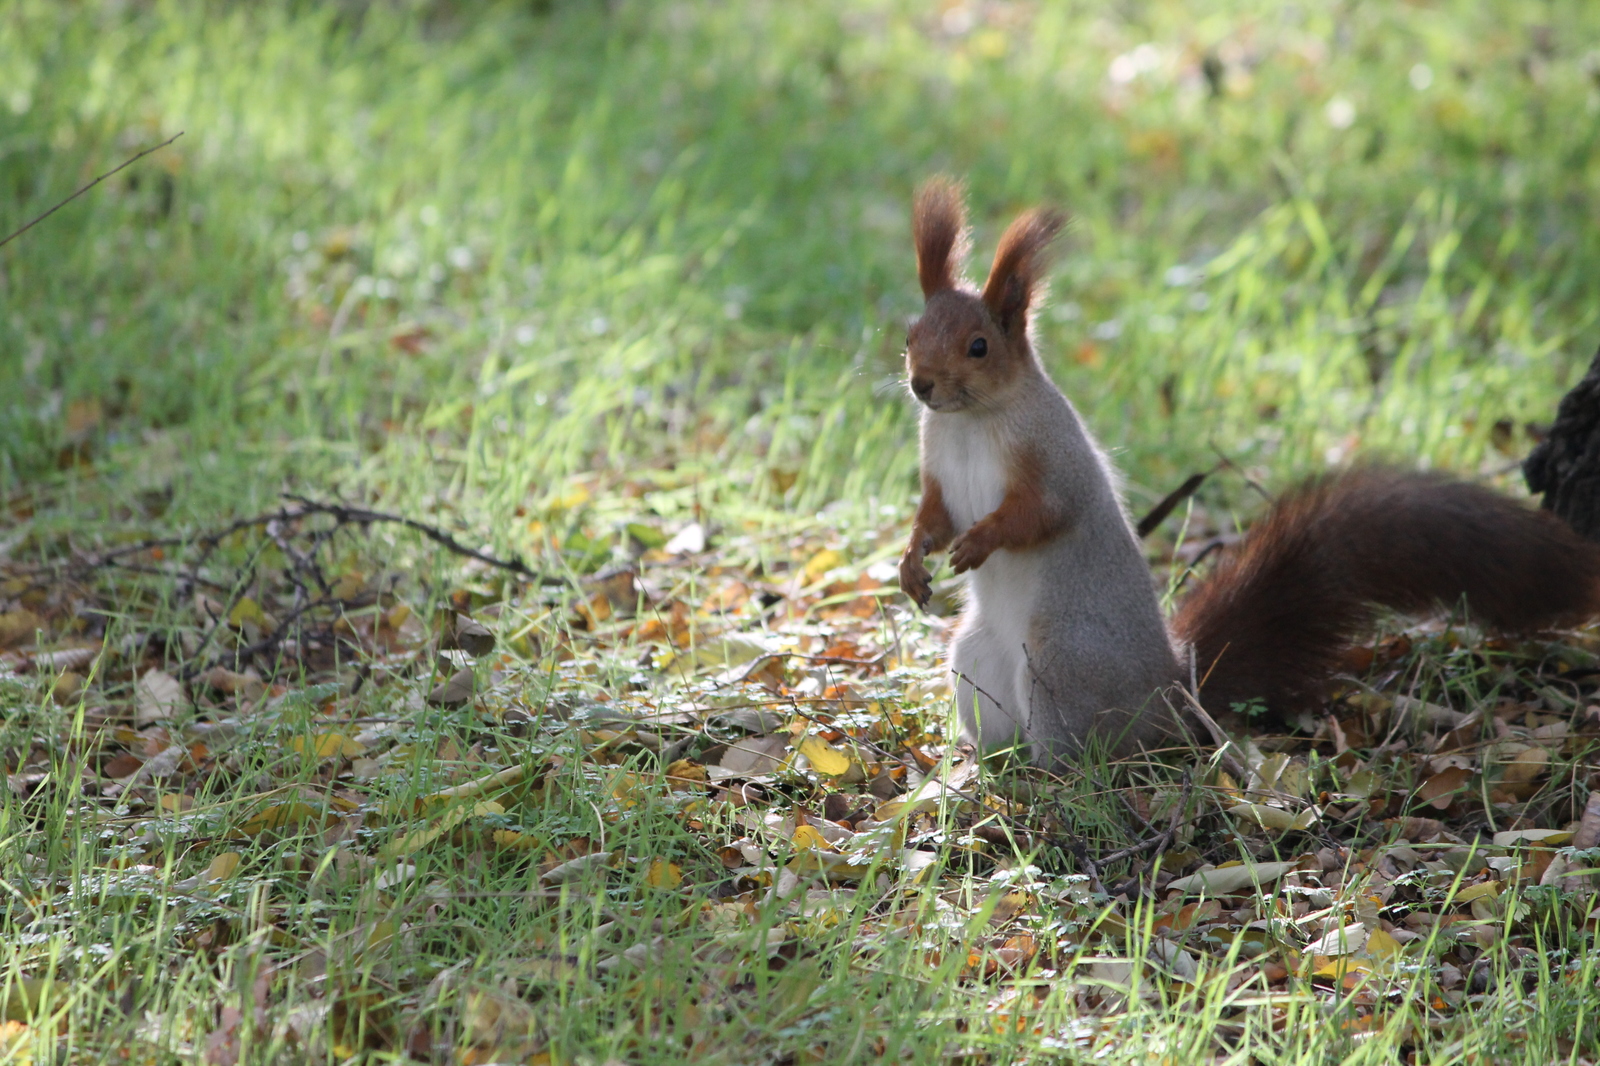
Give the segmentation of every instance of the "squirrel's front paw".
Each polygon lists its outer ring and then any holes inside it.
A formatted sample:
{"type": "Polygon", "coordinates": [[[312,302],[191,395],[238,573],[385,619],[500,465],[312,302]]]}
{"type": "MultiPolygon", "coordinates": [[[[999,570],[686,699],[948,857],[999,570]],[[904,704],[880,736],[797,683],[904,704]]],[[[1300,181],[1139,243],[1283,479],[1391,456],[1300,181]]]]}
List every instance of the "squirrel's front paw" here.
{"type": "Polygon", "coordinates": [[[908,553],[901,560],[899,570],[900,587],[918,606],[925,609],[931,597],[931,574],[923,564],[921,558],[915,557],[908,553]]]}
{"type": "Polygon", "coordinates": [[[951,544],[950,557],[953,571],[958,574],[980,567],[994,550],[984,529],[975,526],[951,544]]]}

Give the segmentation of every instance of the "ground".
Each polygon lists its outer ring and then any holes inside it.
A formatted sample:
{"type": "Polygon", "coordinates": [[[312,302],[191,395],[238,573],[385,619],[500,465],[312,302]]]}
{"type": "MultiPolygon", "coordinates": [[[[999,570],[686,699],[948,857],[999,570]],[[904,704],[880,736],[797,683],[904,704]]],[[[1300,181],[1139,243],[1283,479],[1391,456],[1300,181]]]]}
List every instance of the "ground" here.
{"type": "Polygon", "coordinates": [[[1124,5],[1111,15],[1046,4],[79,6],[19,1],[0,16],[0,229],[8,233],[135,152],[181,135],[0,249],[0,746],[10,786],[0,796],[0,1042],[32,1061],[813,1062],[898,1061],[1595,1061],[1597,803],[1600,635],[1588,629],[1513,643],[1450,618],[1391,619],[1359,642],[1325,711],[1288,723],[1230,717],[1233,738],[1117,761],[1092,756],[1054,777],[962,750],[937,662],[961,583],[941,571],[932,614],[913,611],[893,584],[916,493],[914,414],[894,379],[906,321],[918,306],[907,231],[910,189],[933,171],[964,176],[975,211],[975,271],[1016,209],[1052,201],[1075,216],[1037,336],[1040,353],[1120,465],[1135,516],[1197,471],[1212,476],[1146,539],[1153,577],[1170,598],[1292,478],[1374,454],[1520,489],[1515,468],[1592,351],[1597,86],[1592,13],[1511,4],[1124,5]]]}

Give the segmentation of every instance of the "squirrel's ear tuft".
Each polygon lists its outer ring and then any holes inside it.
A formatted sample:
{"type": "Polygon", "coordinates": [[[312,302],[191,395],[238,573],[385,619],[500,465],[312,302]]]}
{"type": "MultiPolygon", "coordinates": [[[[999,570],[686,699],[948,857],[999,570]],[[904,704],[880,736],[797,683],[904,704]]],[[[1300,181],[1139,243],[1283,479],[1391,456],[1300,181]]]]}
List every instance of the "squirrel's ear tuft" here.
{"type": "Polygon", "coordinates": [[[941,291],[955,288],[959,279],[961,263],[968,249],[966,214],[961,186],[949,177],[937,176],[924,183],[915,196],[913,214],[913,232],[919,280],[925,298],[941,291]]]}
{"type": "Polygon", "coordinates": [[[1050,252],[1053,241],[1066,224],[1066,215],[1054,209],[1040,208],[1024,213],[1011,224],[1001,238],[991,271],[982,293],[982,299],[1003,331],[1010,335],[1026,326],[1027,312],[1050,264],[1050,252]]]}

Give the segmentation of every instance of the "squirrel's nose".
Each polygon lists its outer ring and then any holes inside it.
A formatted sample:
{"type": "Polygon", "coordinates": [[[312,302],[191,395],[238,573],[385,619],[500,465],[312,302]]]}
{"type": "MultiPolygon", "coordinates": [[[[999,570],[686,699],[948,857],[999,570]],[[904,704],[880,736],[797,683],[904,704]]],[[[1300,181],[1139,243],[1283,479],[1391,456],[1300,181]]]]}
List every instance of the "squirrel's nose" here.
{"type": "Polygon", "coordinates": [[[912,376],[910,383],[911,389],[919,400],[926,401],[933,391],[934,383],[932,379],[916,376],[912,376]]]}

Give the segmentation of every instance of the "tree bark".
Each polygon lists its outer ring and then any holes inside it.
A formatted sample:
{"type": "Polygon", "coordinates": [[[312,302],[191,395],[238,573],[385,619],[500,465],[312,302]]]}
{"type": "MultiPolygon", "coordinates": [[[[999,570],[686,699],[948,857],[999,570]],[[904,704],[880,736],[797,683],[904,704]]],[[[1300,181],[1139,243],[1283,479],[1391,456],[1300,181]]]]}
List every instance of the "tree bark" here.
{"type": "Polygon", "coordinates": [[[1524,480],[1532,492],[1542,494],[1542,506],[1563,519],[1585,538],[1600,542],[1600,353],[1597,353],[1585,375],[1560,401],[1555,421],[1545,439],[1536,446],[1523,463],[1524,480]]]}

